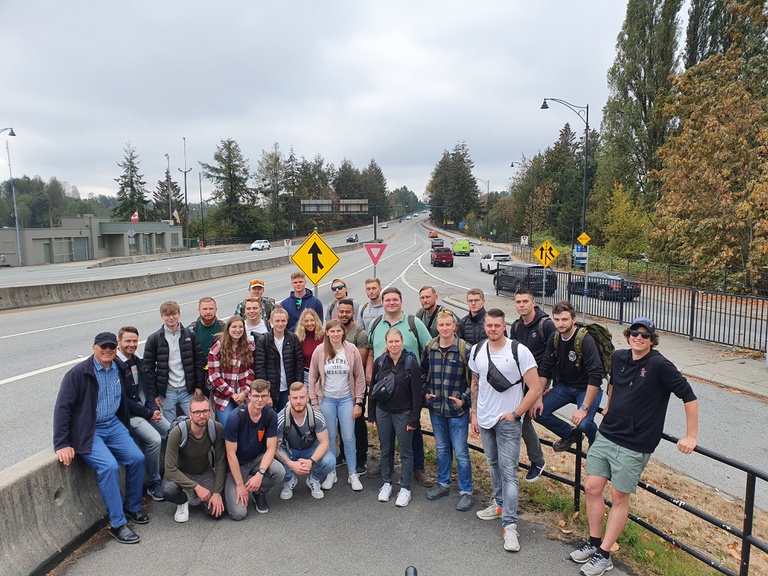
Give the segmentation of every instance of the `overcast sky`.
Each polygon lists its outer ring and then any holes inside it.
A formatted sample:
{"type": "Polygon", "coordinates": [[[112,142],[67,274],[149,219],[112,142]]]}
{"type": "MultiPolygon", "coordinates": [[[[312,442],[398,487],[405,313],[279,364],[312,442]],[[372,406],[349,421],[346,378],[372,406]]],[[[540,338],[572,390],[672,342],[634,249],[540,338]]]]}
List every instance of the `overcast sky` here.
{"type": "MultiPolygon", "coordinates": [[[[490,181],[491,190],[503,190],[514,172],[509,163],[551,146],[566,121],[578,132],[585,127],[572,111],[554,103],[548,111],[539,110],[543,97],[554,97],[590,107],[590,125],[598,129],[607,94],[606,73],[614,60],[616,38],[624,19],[626,3],[620,0],[409,0],[357,1],[163,0],[119,2],[83,0],[1,0],[0,5],[0,127],[12,126],[18,137],[9,139],[14,176],[56,177],[78,187],[83,197],[90,193],[114,195],[125,143],[135,145],[150,192],[163,176],[168,152],[174,179],[182,182],[183,137],[186,143],[190,198],[198,199],[199,161],[210,162],[220,139],[234,138],[254,169],[262,151],[276,143],[310,159],[318,153],[337,167],[345,157],[362,169],[373,157],[384,170],[390,190],[405,185],[422,197],[431,172],[443,151],[465,140],[475,163],[475,176],[490,181]]],[[[209,196],[211,185],[203,181],[203,194],[209,196]]]]}

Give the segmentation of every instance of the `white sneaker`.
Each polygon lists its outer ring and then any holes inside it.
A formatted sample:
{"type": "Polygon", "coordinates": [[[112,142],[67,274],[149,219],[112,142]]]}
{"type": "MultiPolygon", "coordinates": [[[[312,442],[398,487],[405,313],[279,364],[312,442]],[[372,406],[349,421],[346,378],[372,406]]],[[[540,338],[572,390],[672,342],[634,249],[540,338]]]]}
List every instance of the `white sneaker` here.
{"type": "Polygon", "coordinates": [[[182,503],[184,504],[177,505],[176,511],[174,517],[175,522],[179,523],[183,523],[188,521],[189,517],[189,502],[182,503]]]}
{"type": "Polygon", "coordinates": [[[319,499],[324,498],[324,494],[320,482],[316,480],[310,475],[306,481],[307,486],[310,488],[311,494],[314,498],[319,499]]]}
{"type": "Polygon", "coordinates": [[[328,490],[332,489],[334,485],[337,481],[337,475],[335,471],[331,471],[326,477],[321,486],[323,490],[328,490]]]}
{"type": "Polygon", "coordinates": [[[408,505],[411,499],[411,491],[407,489],[401,488],[399,492],[395,503],[397,507],[404,507],[408,505]]]}
{"type": "Polygon", "coordinates": [[[359,479],[359,475],[357,473],[349,474],[348,482],[351,486],[353,491],[363,491],[363,486],[359,479]]]}
{"type": "Polygon", "coordinates": [[[477,517],[482,520],[495,520],[501,518],[502,510],[494,501],[490,506],[476,512],[477,517]]]}
{"type": "Polygon", "coordinates": [[[520,545],[518,539],[518,534],[516,528],[516,524],[511,524],[503,529],[504,541],[504,549],[511,552],[516,552],[520,550],[520,545]]]}
{"type": "Polygon", "coordinates": [[[185,490],[184,491],[187,496],[189,506],[194,506],[192,507],[200,506],[202,502],[194,490],[191,491],[185,490]]]}
{"type": "Polygon", "coordinates": [[[294,489],[297,484],[298,480],[294,474],[290,481],[284,483],[282,490],[280,494],[280,498],[284,500],[288,500],[292,498],[294,489]]]}
{"type": "Polygon", "coordinates": [[[378,502],[385,502],[389,501],[393,489],[391,483],[384,483],[382,487],[380,488],[378,496],[378,502]]]}

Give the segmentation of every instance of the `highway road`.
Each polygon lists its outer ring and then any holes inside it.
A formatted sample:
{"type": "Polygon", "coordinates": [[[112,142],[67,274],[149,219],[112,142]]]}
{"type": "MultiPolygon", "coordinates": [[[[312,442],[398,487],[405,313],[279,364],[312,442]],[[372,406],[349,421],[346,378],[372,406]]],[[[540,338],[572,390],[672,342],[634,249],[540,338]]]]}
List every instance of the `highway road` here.
{"type": "MultiPolygon", "coordinates": [[[[93,335],[104,330],[116,331],[123,325],[135,325],[139,330],[142,343],[148,334],[160,327],[159,306],[164,300],[176,300],[181,305],[183,322],[188,323],[197,319],[197,301],[204,296],[212,296],[217,300],[220,318],[230,315],[239,301],[246,296],[248,281],[254,276],[266,280],[266,294],[280,300],[289,293],[291,265],[250,275],[237,276],[125,296],[0,313],[0,351],[0,419],[3,423],[3,433],[0,439],[0,470],[44,449],[51,449],[52,411],[60,381],[70,367],[90,354],[93,335]]],[[[376,270],[384,285],[394,284],[403,291],[406,310],[414,312],[418,309],[418,289],[426,283],[435,286],[441,297],[463,301],[466,290],[476,286],[492,294],[492,276],[478,272],[482,247],[468,258],[457,258],[453,268],[431,268],[429,262],[429,240],[420,218],[389,227],[388,246],[376,270]]],[[[700,445],[764,469],[768,469],[768,452],[756,433],[764,419],[765,404],[762,400],[714,386],[696,383],[695,390],[700,399],[700,445]]],[[[706,459],[696,456],[682,457],[663,442],[656,454],[659,459],[703,482],[740,497],[743,493],[743,476],[715,467],[706,459]]],[[[361,249],[341,254],[341,261],[320,284],[318,296],[327,304],[333,300],[329,287],[332,278],[344,277],[350,287],[350,296],[364,301],[364,279],[372,275],[372,266],[366,250],[361,249]]],[[[684,433],[683,408],[674,398],[670,403],[666,432],[679,436],[684,433]]],[[[144,263],[142,270],[158,272],[180,260],[144,263]]],[[[212,258],[227,258],[229,254],[202,256],[194,260],[196,266],[210,265],[212,258]]],[[[761,485],[758,490],[759,505],[768,510],[768,492],[761,485]]],[[[72,280],[84,278],[99,270],[80,270],[81,278],[77,278],[77,270],[69,270],[72,280]]],[[[245,257],[266,257],[281,252],[281,248],[262,254],[245,253],[245,257]]],[[[505,308],[510,318],[515,316],[511,300],[505,299],[505,308]]],[[[124,275],[125,270],[108,268],[107,273],[124,275]]]]}

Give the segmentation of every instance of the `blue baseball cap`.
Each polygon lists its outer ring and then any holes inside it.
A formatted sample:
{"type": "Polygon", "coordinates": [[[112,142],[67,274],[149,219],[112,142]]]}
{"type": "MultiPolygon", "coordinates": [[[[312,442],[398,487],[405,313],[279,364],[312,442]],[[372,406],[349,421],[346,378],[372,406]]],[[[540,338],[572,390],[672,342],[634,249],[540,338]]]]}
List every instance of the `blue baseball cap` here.
{"type": "Polygon", "coordinates": [[[630,329],[636,326],[642,326],[646,328],[651,334],[655,334],[655,325],[653,321],[648,318],[642,317],[636,317],[632,322],[630,329]]]}

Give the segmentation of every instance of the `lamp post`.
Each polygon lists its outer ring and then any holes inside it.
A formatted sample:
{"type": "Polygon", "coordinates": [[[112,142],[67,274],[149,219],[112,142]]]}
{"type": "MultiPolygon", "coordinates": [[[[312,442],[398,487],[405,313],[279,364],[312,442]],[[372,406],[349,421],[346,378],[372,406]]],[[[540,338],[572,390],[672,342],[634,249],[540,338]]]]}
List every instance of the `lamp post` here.
{"type": "Polygon", "coordinates": [[[167,161],[167,170],[166,174],[167,186],[167,191],[169,198],[169,225],[173,226],[173,219],[172,196],[171,190],[170,167],[169,154],[165,153],[165,157],[167,161]]]}
{"type": "Polygon", "coordinates": [[[199,174],[199,182],[200,202],[201,220],[202,238],[202,242],[203,248],[205,245],[205,240],[204,217],[204,206],[202,190],[202,171],[199,174]]]}
{"type": "Polygon", "coordinates": [[[188,205],[187,182],[187,174],[193,169],[191,168],[187,169],[186,156],[186,139],[187,138],[183,137],[184,163],[184,171],[181,168],[177,169],[184,174],[184,190],[185,212],[184,222],[185,234],[187,241],[187,249],[189,249],[189,210],[188,205]]]}
{"type": "Polygon", "coordinates": [[[488,221],[489,219],[489,212],[488,207],[490,195],[490,184],[489,180],[485,180],[476,177],[476,179],[485,184],[487,188],[486,200],[485,205],[486,210],[485,211],[486,233],[486,240],[488,236],[489,223],[488,221]]]}
{"type": "Polygon", "coordinates": [[[585,135],[584,158],[583,181],[582,216],[581,223],[582,232],[586,232],[586,209],[587,187],[588,154],[589,132],[589,105],[583,106],[574,105],[564,100],[556,98],[545,98],[540,108],[545,110],[549,109],[548,101],[556,102],[565,106],[578,115],[581,120],[585,123],[585,135]]]}
{"type": "MultiPolygon", "coordinates": [[[[13,180],[9,148],[8,142],[6,139],[6,148],[8,160],[8,167],[9,171],[13,203],[17,246],[18,254],[18,264],[20,268],[23,264],[22,253],[22,248],[20,240],[20,233],[15,187],[13,180]]],[[[15,137],[16,135],[12,127],[8,127],[0,129],[0,133],[7,131],[9,136],[15,137]]]]}

